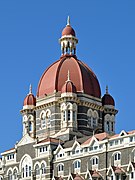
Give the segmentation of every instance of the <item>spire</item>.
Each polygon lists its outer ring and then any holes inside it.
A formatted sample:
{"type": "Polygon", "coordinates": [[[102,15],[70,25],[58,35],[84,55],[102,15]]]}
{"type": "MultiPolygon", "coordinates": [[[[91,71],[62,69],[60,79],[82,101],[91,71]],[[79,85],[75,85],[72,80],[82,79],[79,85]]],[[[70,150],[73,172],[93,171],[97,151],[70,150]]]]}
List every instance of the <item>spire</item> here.
{"type": "Polygon", "coordinates": [[[29,94],[32,94],[32,85],[30,83],[29,90],[29,94]]]}
{"type": "Polygon", "coordinates": [[[68,70],[67,78],[67,82],[70,81],[70,71],[68,70]]]}
{"type": "Polygon", "coordinates": [[[108,85],[106,85],[106,94],[108,94],[108,85]]]}
{"type": "Polygon", "coordinates": [[[67,26],[70,26],[70,16],[68,16],[67,21],[67,26]]]}

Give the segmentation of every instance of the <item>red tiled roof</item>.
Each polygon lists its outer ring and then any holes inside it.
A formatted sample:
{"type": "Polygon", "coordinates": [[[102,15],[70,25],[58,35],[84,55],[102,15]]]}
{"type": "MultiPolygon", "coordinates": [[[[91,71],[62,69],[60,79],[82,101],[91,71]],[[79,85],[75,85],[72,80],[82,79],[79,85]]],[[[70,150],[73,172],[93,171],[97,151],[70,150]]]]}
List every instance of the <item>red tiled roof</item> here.
{"type": "MultiPolygon", "coordinates": [[[[105,140],[103,139],[109,138],[109,135],[105,132],[97,134],[94,135],[97,140],[100,141],[105,140]]],[[[92,138],[91,136],[89,139],[85,141],[82,145],[89,144],[91,142],[92,138]]]]}
{"type": "Polygon", "coordinates": [[[38,142],[38,144],[47,142],[58,143],[59,143],[60,140],[55,138],[47,138],[43,140],[38,142]]]}

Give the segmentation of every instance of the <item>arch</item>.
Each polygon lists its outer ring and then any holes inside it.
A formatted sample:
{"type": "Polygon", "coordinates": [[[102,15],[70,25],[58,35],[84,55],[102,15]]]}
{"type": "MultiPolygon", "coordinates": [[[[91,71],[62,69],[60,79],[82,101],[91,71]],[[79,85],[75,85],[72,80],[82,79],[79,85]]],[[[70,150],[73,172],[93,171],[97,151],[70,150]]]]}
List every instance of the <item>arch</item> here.
{"type": "Polygon", "coordinates": [[[63,171],[64,171],[64,164],[63,163],[59,163],[57,166],[58,172],[63,171]]]}
{"type": "Polygon", "coordinates": [[[14,180],[16,180],[17,179],[18,169],[19,168],[15,167],[13,169],[13,174],[14,180]]]}
{"type": "Polygon", "coordinates": [[[46,172],[46,163],[47,162],[43,161],[41,163],[41,173],[43,176],[46,172]]]}
{"type": "Polygon", "coordinates": [[[33,165],[32,162],[32,158],[27,154],[25,154],[22,158],[20,162],[19,167],[20,172],[22,172],[22,178],[30,177],[31,176],[32,166],[33,165]]]}
{"type": "Polygon", "coordinates": [[[80,169],[81,167],[81,161],[82,160],[78,159],[74,161],[73,162],[73,168],[76,169],[80,169]]]}
{"type": "Polygon", "coordinates": [[[92,156],[90,160],[92,165],[92,166],[100,164],[99,163],[99,157],[97,156],[93,156],[93,158],[92,156]]]}
{"type": "Polygon", "coordinates": [[[35,174],[36,176],[40,175],[40,166],[39,162],[36,162],[34,166],[35,174]]]}
{"type": "Polygon", "coordinates": [[[12,168],[9,168],[7,172],[8,180],[12,180],[13,172],[12,168]]]}

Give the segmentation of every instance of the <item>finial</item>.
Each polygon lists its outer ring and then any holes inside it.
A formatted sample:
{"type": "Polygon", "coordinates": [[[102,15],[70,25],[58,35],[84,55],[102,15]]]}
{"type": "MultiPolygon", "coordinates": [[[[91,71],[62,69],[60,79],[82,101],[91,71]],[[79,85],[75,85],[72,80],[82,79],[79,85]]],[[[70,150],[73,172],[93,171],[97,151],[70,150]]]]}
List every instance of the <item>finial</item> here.
{"type": "Polygon", "coordinates": [[[106,94],[108,94],[108,85],[106,85],[106,94]]]}
{"type": "Polygon", "coordinates": [[[67,21],[67,26],[70,25],[70,16],[68,16],[67,21]]]}
{"type": "Polygon", "coordinates": [[[67,80],[68,81],[70,81],[70,71],[68,69],[67,80]]]}
{"type": "Polygon", "coordinates": [[[32,85],[30,83],[29,90],[29,94],[32,94],[32,85]]]}

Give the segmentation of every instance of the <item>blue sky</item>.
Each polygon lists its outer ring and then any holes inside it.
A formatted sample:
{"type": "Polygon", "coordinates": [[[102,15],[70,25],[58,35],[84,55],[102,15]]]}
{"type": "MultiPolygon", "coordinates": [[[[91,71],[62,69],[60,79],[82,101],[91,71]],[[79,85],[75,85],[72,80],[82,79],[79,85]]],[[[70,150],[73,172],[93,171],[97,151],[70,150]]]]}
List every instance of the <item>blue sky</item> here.
{"type": "Polygon", "coordinates": [[[133,0],[128,1],[122,0],[83,0],[70,0],[66,1],[58,0],[57,1],[53,0],[48,1],[42,0],[38,1],[34,0],[24,1],[5,0],[0,2],[0,85],[1,100],[0,107],[0,152],[12,148],[17,141],[19,141],[22,135],[22,121],[20,111],[22,109],[23,101],[28,92],[29,84],[32,83],[33,89],[33,93],[35,94],[40,77],[46,68],[60,57],[60,47],[58,40],[61,36],[61,30],[65,27],[67,16],[70,15],[71,19],[71,24],[75,30],[79,41],[77,48],[77,53],[78,59],[80,59],[90,66],[98,77],[101,86],[102,96],[105,92],[105,86],[108,85],[110,94],[115,98],[116,107],[119,111],[116,120],[116,132],[119,133],[123,128],[127,131],[135,129],[134,117],[135,101],[135,9],[135,1],[133,0]]]}

